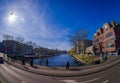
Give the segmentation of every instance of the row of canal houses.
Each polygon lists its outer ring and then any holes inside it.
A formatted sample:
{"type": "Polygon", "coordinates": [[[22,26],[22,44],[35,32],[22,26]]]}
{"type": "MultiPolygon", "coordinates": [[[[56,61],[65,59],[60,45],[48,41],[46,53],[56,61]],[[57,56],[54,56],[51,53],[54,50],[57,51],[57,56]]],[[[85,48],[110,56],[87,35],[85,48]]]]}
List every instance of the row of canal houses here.
{"type": "Polygon", "coordinates": [[[27,44],[21,43],[17,41],[13,40],[2,40],[4,41],[0,42],[0,52],[13,55],[20,56],[25,56],[28,55],[26,56],[30,55],[34,55],[33,46],[27,44]]]}

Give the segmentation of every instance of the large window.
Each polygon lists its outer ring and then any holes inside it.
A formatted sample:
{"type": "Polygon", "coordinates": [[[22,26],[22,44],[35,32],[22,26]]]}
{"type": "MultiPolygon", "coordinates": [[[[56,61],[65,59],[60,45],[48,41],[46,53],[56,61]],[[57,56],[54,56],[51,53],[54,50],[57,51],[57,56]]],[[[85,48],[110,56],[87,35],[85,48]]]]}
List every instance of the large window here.
{"type": "Polygon", "coordinates": [[[109,48],[115,47],[115,44],[111,44],[106,47],[109,48]]]}
{"type": "Polygon", "coordinates": [[[94,43],[98,43],[99,41],[99,39],[95,39],[94,42],[94,43]]]}
{"type": "Polygon", "coordinates": [[[106,38],[107,38],[113,35],[113,33],[111,32],[106,34],[106,38]]]}
{"type": "Polygon", "coordinates": [[[111,42],[115,40],[115,37],[113,37],[107,41],[111,42]]]}
{"type": "Polygon", "coordinates": [[[110,47],[115,47],[115,44],[111,44],[110,47]]]}
{"type": "Polygon", "coordinates": [[[107,31],[108,30],[108,26],[106,25],[104,25],[105,30],[107,31]]]}

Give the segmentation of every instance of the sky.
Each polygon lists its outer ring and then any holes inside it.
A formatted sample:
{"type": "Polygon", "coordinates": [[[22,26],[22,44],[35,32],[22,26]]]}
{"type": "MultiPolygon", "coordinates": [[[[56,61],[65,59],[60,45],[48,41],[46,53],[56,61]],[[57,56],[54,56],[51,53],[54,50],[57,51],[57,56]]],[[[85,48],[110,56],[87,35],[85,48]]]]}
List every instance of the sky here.
{"type": "Polygon", "coordinates": [[[110,22],[113,20],[114,20],[120,23],[120,0],[0,0],[0,40],[2,41],[3,37],[2,39],[3,34],[7,34],[5,33],[18,37],[24,37],[25,41],[32,41],[36,43],[38,45],[44,47],[63,50],[68,50],[72,47],[70,44],[68,36],[74,34],[74,32],[78,30],[79,29],[86,29],[90,32],[89,33],[88,39],[93,39],[93,35],[99,27],[102,27],[106,22],[110,22]]]}

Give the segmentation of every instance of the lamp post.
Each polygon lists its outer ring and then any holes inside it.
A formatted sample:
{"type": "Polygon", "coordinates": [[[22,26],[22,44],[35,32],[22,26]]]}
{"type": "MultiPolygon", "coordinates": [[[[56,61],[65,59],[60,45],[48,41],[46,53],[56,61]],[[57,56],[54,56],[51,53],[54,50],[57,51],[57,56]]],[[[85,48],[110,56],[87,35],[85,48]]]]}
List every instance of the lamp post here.
{"type": "Polygon", "coordinates": [[[120,48],[118,48],[116,54],[117,57],[120,53],[120,48]]]}
{"type": "Polygon", "coordinates": [[[3,56],[5,59],[5,56],[6,52],[7,52],[5,43],[3,43],[4,50],[4,54],[3,56]]]}
{"type": "Polygon", "coordinates": [[[111,50],[110,51],[111,46],[110,45],[112,44],[108,44],[108,62],[109,62],[111,50]]]}
{"type": "Polygon", "coordinates": [[[102,47],[102,43],[99,43],[100,51],[100,60],[102,61],[103,60],[103,56],[102,47]]]}

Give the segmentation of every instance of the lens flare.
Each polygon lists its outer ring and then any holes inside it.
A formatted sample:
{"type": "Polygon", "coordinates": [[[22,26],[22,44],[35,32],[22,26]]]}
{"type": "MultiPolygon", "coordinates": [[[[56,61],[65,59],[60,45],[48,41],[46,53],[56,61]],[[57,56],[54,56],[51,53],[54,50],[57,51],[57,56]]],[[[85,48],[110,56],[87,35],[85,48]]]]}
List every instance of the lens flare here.
{"type": "Polygon", "coordinates": [[[16,22],[16,18],[15,14],[10,14],[8,18],[9,22],[12,23],[16,22]]]}

